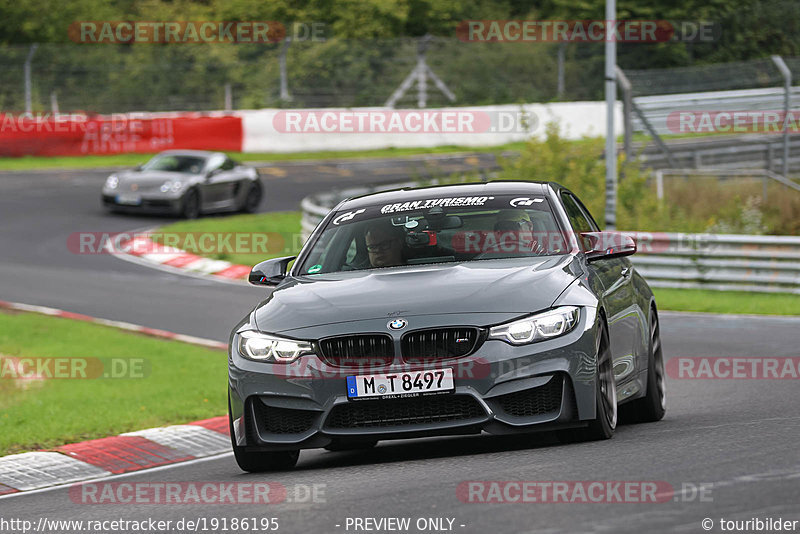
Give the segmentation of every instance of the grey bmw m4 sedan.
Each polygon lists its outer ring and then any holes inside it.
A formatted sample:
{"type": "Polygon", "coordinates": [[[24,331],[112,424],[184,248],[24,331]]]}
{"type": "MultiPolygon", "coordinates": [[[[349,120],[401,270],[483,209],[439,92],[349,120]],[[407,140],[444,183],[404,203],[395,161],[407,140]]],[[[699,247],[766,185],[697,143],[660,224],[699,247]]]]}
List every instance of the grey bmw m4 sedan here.
{"type": "Polygon", "coordinates": [[[131,171],[117,172],[108,177],[102,189],[102,202],[105,208],[114,212],[139,212],[172,214],[191,219],[203,214],[234,211],[255,212],[259,206],[264,195],[256,169],[236,163],[223,153],[191,150],[170,150],[162,152],[143,165],[131,171]]]}
{"type": "Polygon", "coordinates": [[[344,200],[320,222],[297,257],[269,259],[255,266],[249,276],[252,284],[274,287],[267,297],[233,328],[229,346],[229,411],[232,445],[239,467],[251,472],[294,467],[303,448],[327,448],[332,450],[371,447],[381,440],[460,434],[519,434],[522,440],[534,431],[553,430],[563,442],[612,438],[619,418],[640,422],[661,420],[665,412],[664,366],[656,305],[652,291],[627,257],[637,251],[634,239],[621,233],[602,232],[581,201],[570,191],[554,183],[507,181],[387,191],[344,200]]]}

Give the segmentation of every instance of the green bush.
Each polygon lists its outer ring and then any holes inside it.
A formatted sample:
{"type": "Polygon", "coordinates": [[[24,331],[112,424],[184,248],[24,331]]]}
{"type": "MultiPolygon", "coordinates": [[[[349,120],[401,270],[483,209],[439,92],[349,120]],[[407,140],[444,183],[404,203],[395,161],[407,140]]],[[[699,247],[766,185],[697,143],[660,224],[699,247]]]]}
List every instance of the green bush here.
{"type": "MultiPolygon", "coordinates": [[[[701,232],[794,235],[800,231],[800,195],[779,184],[769,184],[767,188],[767,202],[762,201],[763,185],[759,179],[741,179],[721,181],[699,176],[666,180],[664,200],[659,203],[651,171],[642,168],[639,161],[626,162],[621,155],[618,162],[619,174],[617,204],[617,228],[621,230],[676,232],[701,232]]],[[[603,138],[586,138],[576,141],[567,140],[561,135],[557,125],[549,124],[545,140],[530,140],[521,151],[520,157],[504,161],[499,178],[515,180],[550,181],[562,184],[578,195],[600,225],[604,225],[605,203],[605,163],[602,157],[604,145],[603,138]]]]}

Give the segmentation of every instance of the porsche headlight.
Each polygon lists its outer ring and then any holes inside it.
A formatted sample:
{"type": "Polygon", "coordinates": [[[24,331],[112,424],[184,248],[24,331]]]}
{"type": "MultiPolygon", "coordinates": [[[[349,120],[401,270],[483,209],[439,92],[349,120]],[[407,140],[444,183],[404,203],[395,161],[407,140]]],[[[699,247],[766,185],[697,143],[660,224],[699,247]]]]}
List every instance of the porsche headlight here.
{"type": "Polygon", "coordinates": [[[489,339],[498,339],[514,345],[520,345],[557,337],[569,332],[577,325],[579,317],[579,308],[574,306],[563,306],[542,313],[490,328],[489,339]]]}
{"type": "Polygon", "coordinates": [[[119,183],[117,176],[113,175],[112,175],[108,177],[106,181],[105,186],[110,189],[115,189],[118,187],[119,183]]]}
{"type": "Polygon", "coordinates": [[[183,184],[178,180],[174,181],[168,180],[160,187],[160,192],[166,193],[170,191],[175,192],[179,192],[183,184]]]}
{"type": "Polygon", "coordinates": [[[315,353],[311,343],[272,336],[253,331],[244,331],[239,333],[238,352],[243,358],[258,361],[285,363],[290,363],[296,360],[301,356],[315,353]]]}

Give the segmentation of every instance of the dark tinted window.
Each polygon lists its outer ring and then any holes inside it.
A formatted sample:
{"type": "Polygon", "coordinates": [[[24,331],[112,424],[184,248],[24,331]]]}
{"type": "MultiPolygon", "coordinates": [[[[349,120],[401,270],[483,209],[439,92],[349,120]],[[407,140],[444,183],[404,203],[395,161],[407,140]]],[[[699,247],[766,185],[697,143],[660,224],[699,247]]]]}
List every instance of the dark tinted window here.
{"type": "Polygon", "coordinates": [[[584,213],[573,196],[567,193],[561,193],[562,200],[573,230],[578,233],[583,232],[587,232],[598,231],[584,213]]]}

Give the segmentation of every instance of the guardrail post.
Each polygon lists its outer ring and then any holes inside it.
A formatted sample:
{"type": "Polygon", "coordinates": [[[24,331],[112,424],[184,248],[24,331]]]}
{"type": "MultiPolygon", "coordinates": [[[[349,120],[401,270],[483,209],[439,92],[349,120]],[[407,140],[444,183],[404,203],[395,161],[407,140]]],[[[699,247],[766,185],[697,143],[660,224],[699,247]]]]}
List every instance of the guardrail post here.
{"type": "Polygon", "coordinates": [[[664,193],[663,174],[662,170],[656,170],[655,173],[656,182],[657,190],[657,198],[659,202],[663,202],[664,193]]]}
{"type": "Polygon", "coordinates": [[[781,57],[774,54],[771,58],[781,73],[784,79],[784,145],[782,166],[783,168],[783,175],[788,178],[789,166],[789,131],[788,126],[790,122],[789,114],[790,112],[790,103],[791,83],[792,77],[791,72],[781,57]]]}

